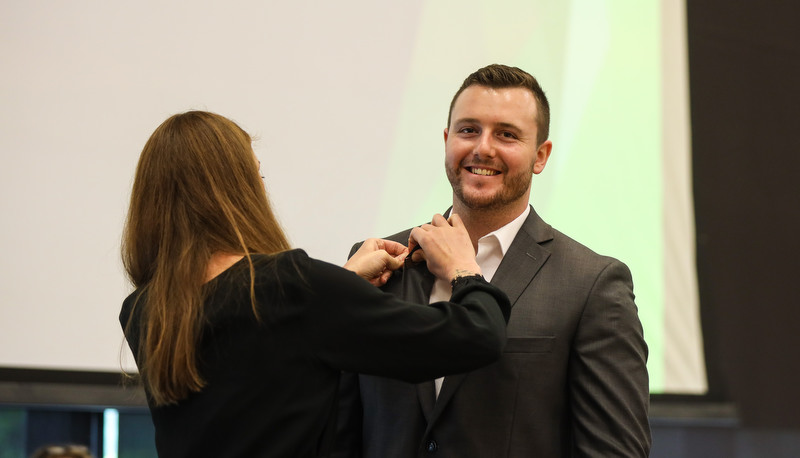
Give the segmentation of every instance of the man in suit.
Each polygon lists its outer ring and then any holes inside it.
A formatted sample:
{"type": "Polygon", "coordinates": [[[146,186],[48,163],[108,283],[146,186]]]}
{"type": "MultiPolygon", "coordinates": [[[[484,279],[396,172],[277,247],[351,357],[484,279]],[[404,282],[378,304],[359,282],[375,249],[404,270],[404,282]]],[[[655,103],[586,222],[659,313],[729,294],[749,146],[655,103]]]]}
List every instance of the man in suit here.
{"type": "MultiPolygon", "coordinates": [[[[646,457],[649,451],[647,348],[634,299],[630,270],[617,259],[601,256],[544,223],[529,204],[532,176],[543,172],[553,146],[548,138],[549,108],[546,96],[533,76],[517,68],[491,64],[469,76],[454,96],[444,137],[446,173],[453,189],[452,213],[460,215],[476,248],[478,262],[485,277],[506,292],[512,304],[507,346],[501,361],[479,370],[417,385],[367,375],[347,376],[343,379],[344,439],[357,443],[353,456],[372,458],[444,457],[453,458],[609,456],[646,457]]],[[[383,289],[408,299],[426,303],[449,298],[450,285],[435,280],[422,262],[408,262],[403,271],[397,271],[383,289]]],[[[389,238],[406,243],[409,230],[389,238]]]]}

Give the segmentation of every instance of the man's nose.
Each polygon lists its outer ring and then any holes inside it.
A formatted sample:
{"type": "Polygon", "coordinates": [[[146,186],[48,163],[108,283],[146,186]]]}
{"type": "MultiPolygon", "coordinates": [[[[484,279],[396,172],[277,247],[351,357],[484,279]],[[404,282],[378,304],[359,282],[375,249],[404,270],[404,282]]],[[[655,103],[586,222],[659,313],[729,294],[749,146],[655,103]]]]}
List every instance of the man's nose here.
{"type": "Polygon", "coordinates": [[[490,158],[494,157],[496,153],[495,150],[494,140],[493,136],[489,133],[482,133],[478,139],[477,143],[475,145],[473,152],[474,155],[480,157],[486,157],[490,158]]]}

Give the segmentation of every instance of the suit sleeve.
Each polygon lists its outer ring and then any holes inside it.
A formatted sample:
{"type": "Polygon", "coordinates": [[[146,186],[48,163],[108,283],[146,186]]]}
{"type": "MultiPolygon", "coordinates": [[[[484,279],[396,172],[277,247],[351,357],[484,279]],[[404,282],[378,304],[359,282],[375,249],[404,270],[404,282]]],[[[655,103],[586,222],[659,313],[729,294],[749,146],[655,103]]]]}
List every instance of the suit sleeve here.
{"type": "Polygon", "coordinates": [[[570,372],[569,392],[573,415],[574,456],[586,457],[598,456],[648,457],[651,441],[648,417],[649,399],[649,383],[646,365],[648,351],[634,300],[632,279],[629,269],[621,262],[612,260],[599,274],[587,300],[576,335],[570,360],[570,372]]]}

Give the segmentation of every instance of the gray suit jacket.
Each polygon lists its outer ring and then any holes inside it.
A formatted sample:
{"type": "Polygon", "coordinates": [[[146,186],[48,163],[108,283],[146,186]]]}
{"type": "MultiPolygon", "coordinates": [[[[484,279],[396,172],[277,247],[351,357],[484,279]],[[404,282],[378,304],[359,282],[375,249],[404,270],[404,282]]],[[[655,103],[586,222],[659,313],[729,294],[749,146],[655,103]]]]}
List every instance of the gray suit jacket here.
{"type": "MultiPolygon", "coordinates": [[[[442,457],[457,458],[608,456],[647,457],[651,442],[648,418],[649,392],[646,364],[647,349],[634,300],[630,270],[618,260],[597,254],[552,228],[532,210],[491,281],[508,295],[512,305],[507,344],[501,361],[475,371],[446,377],[438,399],[434,395],[433,382],[412,384],[374,376],[344,376],[343,381],[341,443],[352,446],[350,452],[340,455],[376,458],[442,457]]],[[[384,289],[414,301],[427,304],[434,278],[422,262],[394,275],[384,289]]],[[[406,243],[409,230],[389,238],[406,243]]]]}

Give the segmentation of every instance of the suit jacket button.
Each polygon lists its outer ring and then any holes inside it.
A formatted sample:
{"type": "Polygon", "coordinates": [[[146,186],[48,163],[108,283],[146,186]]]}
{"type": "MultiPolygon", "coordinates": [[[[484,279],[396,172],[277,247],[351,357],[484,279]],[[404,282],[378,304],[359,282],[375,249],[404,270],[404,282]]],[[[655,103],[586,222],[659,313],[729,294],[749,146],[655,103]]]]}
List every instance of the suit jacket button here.
{"type": "Polygon", "coordinates": [[[438,445],[435,440],[430,440],[427,442],[427,446],[426,448],[428,452],[433,453],[437,451],[438,449],[438,445]]]}

